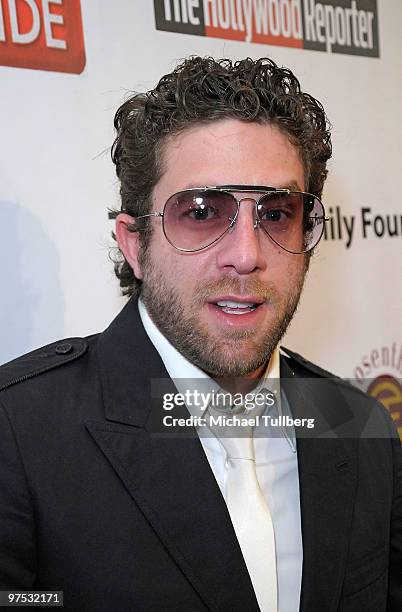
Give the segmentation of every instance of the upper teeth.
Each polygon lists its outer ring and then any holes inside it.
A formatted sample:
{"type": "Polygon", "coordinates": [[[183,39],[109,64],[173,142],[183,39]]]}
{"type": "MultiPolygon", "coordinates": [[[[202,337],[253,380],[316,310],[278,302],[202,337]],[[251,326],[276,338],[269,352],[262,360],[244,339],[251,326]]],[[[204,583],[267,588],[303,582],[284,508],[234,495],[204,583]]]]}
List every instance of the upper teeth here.
{"type": "Polygon", "coordinates": [[[218,305],[222,307],[237,308],[247,308],[252,307],[256,304],[251,303],[247,303],[241,302],[243,303],[232,301],[218,301],[217,304],[218,305]]]}

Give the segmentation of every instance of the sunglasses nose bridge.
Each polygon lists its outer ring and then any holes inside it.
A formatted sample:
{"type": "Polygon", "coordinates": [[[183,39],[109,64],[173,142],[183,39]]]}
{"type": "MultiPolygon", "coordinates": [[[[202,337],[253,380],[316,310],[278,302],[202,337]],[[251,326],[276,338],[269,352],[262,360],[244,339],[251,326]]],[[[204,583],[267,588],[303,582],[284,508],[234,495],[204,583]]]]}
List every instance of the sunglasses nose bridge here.
{"type": "Polygon", "coordinates": [[[257,202],[256,198],[250,196],[246,196],[239,199],[236,198],[239,206],[243,201],[251,201],[257,204],[257,202]]]}
{"type": "Polygon", "coordinates": [[[254,217],[253,230],[257,229],[260,225],[260,220],[258,217],[258,208],[257,210],[259,200],[254,197],[246,196],[241,198],[237,198],[233,195],[234,199],[235,199],[237,204],[237,208],[236,213],[233,219],[231,219],[231,228],[233,228],[239,216],[240,208],[241,203],[245,201],[250,201],[254,203],[254,217]]]}

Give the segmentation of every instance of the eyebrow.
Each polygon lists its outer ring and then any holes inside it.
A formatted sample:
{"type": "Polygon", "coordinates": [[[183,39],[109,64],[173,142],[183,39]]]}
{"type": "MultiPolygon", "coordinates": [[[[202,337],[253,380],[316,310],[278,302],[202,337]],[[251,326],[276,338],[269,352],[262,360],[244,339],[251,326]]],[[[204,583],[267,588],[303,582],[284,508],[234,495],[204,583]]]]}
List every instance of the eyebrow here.
{"type": "Polygon", "coordinates": [[[291,181],[291,182],[285,185],[278,186],[277,189],[288,189],[291,191],[303,191],[296,181],[291,181]]]}

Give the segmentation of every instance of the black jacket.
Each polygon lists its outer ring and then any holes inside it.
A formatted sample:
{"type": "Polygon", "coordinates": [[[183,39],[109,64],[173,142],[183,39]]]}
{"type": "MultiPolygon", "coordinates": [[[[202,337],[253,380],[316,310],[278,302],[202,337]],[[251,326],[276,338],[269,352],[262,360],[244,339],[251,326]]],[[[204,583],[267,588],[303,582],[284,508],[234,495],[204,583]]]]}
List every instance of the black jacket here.
{"type": "MultiPolygon", "coordinates": [[[[67,339],[40,349],[0,368],[0,590],[64,590],[64,610],[96,612],[161,611],[184,612],[255,612],[258,606],[226,506],[197,436],[168,438],[150,435],[150,379],[168,377],[162,362],[142,327],[136,302],[132,299],[104,333],[84,339],[67,339]]],[[[303,544],[303,567],[301,609],[305,612],[402,612],[402,479],[401,448],[386,410],[358,391],[288,351],[281,361],[281,376],[294,416],[316,416],[322,430],[312,438],[297,438],[303,544]]]]}

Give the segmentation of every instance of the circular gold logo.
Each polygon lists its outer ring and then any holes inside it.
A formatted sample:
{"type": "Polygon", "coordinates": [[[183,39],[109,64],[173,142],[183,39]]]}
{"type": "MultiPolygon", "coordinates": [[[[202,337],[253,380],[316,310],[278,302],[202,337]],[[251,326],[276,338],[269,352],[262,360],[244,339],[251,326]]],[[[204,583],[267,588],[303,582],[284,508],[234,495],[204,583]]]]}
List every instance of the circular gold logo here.
{"type": "Polygon", "coordinates": [[[402,441],[402,387],[399,381],[390,375],[381,375],[373,380],[367,390],[367,393],[382,403],[389,412],[396,425],[399,435],[402,441]]]}

